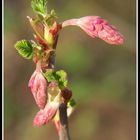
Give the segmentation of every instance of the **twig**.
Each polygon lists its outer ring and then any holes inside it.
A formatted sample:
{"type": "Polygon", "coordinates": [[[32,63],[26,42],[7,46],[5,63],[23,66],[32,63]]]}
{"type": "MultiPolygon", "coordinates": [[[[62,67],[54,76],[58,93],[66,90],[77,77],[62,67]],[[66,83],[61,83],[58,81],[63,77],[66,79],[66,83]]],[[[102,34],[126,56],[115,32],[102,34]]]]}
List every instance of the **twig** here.
{"type": "MultiPolygon", "coordinates": [[[[67,109],[67,105],[65,103],[61,103],[59,107],[59,111],[60,125],[60,129],[58,133],[59,137],[59,140],[70,140],[70,138],[68,128],[68,124],[67,109]]],[[[55,69],[55,51],[51,52],[49,59],[49,63],[48,68],[51,69],[55,69]]],[[[55,43],[53,47],[55,50],[56,48],[58,39],[58,35],[55,42],[55,43]]]]}
{"type": "Polygon", "coordinates": [[[65,103],[61,103],[59,107],[59,110],[60,124],[59,139],[60,140],[70,140],[70,137],[68,128],[68,124],[67,111],[67,105],[65,103]]]}

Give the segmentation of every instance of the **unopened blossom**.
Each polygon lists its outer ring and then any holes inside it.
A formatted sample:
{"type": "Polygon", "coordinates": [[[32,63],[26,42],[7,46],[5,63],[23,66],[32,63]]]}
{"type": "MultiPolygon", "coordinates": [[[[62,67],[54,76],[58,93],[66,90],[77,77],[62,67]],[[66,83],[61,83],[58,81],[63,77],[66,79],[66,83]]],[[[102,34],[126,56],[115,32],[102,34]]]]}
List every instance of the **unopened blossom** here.
{"type": "Polygon", "coordinates": [[[40,126],[48,123],[55,115],[59,107],[60,103],[60,94],[58,94],[53,101],[50,101],[46,104],[45,108],[40,110],[36,115],[34,119],[33,124],[35,126],[40,126]]]}
{"type": "Polygon", "coordinates": [[[47,84],[46,80],[42,74],[41,65],[40,67],[40,62],[38,62],[36,68],[36,69],[32,75],[29,81],[29,84],[28,85],[31,89],[31,91],[37,104],[40,109],[43,109],[45,107],[47,100],[47,87],[46,89],[47,84]]]}
{"type": "Polygon", "coordinates": [[[65,88],[61,90],[61,95],[63,98],[65,103],[67,103],[70,99],[72,96],[72,92],[69,88],[65,88]]]}
{"type": "Polygon", "coordinates": [[[78,26],[82,29],[90,36],[93,38],[98,37],[110,44],[117,44],[115,45],[123,44],[124,40],[124,38],[122,34],[120,33],[119,32],[115,27],[111,25],[105,20],[98,16],[85,16],[87,17],[83,17],[78,19],[73,19],[67,20],[62,23],[62,27],[65,27],[70,25],[74,25],[78,26]]]}

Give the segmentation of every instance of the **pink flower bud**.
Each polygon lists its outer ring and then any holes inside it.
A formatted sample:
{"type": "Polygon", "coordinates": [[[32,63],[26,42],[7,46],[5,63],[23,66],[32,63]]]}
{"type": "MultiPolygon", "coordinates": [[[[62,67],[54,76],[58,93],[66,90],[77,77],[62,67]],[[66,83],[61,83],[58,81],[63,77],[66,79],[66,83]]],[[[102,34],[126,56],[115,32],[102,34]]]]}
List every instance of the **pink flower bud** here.
{"type": "Polygon", "coordinates": [[[46,90],[47,83],[43,75],[42,74],[41,66],[40,65],[38,61],[37,66],[35,72],[33,73],[29,81],[29,82],[28,86],[31,88],[31,91],[39,108],[42,109],[45,107],[47,100],[47,88],[46,90]]]}
{"type": "Polygon", "coordinates": [[[63,27],[71,25],[76,25],[80,27],[82,29],[90,36],[93,38],[96,37],[98,37],[110,44],[117,44],[115,45],[123,44],[124,40],[123,34],[122,36],[115,27],[111,25],[105,20],[98,16],[85,16],[87,17],[78,18],[80,19],[75,19],[67,20],[62,23],[62,27],[63,27]]]}
{"type": "Polygon", "coordinates": [[[51,105],[52,104],[47,104],[47,106],[43,109],[40,110],[36,115],[34,119],[33,124],[35,126],[40,126],[48,123],[52,118],[55,114],[56,112],[56,107],[51,105]]]}
{"type": "Polygon", "coordinates": [[[52,101],[47,103],[44,109],[41,109],[37,114],[34,119],[33,124],[35,126],[40,126],[46,124],[54,117],[56,113],[58,108],[59,108],[60,100],[60,95],[59,95],[52,101]]]}

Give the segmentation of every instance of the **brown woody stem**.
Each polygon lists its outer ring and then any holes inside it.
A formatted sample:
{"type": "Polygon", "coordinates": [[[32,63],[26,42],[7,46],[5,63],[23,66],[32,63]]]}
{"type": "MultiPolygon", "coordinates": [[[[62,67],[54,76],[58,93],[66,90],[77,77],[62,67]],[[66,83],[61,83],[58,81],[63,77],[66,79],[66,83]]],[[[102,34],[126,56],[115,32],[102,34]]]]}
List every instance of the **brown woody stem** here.
{"type": "Polygon", "coordinates": [[[59,139],[60,140],[70,140],[70,137],[68,128],[68,124],[67,111],[67,105],[65,103],[61,103],[59,107],[59,110],[60,124],[59,139]]]}
{"type": "MultiPolygon", "coordinates": [[[[60,129],[58,133],[59,137],[59,140],[70,140],[70,138],[68,128],[68,124],[67,109],[67,105],[65,103],[61,103],[59,107],[59,111],[60,125],[60,129]]],[[[49,59],[49,63],[48,68],[50,69],[54,69],[55,67],[54,68],[55,62],[55,51],[54,51],[52,52],[51,53],[49,59]]],[[[56,49],[57,42],[58,38],[58,35],[55,42],[55,43],[53,47],[53,49],[56,49]]]]}

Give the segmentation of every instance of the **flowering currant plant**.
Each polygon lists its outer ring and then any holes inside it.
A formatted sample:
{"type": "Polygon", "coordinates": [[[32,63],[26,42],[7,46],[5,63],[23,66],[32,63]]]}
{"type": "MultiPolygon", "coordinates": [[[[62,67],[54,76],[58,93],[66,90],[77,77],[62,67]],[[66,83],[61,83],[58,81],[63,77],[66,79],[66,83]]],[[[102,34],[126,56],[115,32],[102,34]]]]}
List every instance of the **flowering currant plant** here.
{"type": "Polygon", "coordinates": [[[68,86],[68,80],[67,73],[63,70],[56,71],[54,66],[55,60],[56,48],[59,32],[65,27],[72,25],[80,27],[83,31],[93,38],[97,37],[101,39],[110,44],[119,45],[124,43],[124,37],[118,31],[114,26],[110,25],[107,21],[102,18],[98,16],[88,16],[75,19],[71,19],[58,23],[56,14],[54,10],[48,11],[47,8],[47,0],[31,0],[31,6],[36,15],[32,18],[28,16],[27,17],[34,31],[34,35],[35,41],[31,40],[23,40],[19,41],[14,45],[19,54],[24,58],[33,60],[36,66],[36,68],[31,77],[29,81],[28,85],[34,98],[39,110],[35,116],[33,123],[34,126],[41,126],[46,124],[51,121],[54,123],[59,134],[61,140],[69,139],[67,117],[69,117],[73,111],[75,106],[75,101],[72,97],[72,92],[68,86]]]}

